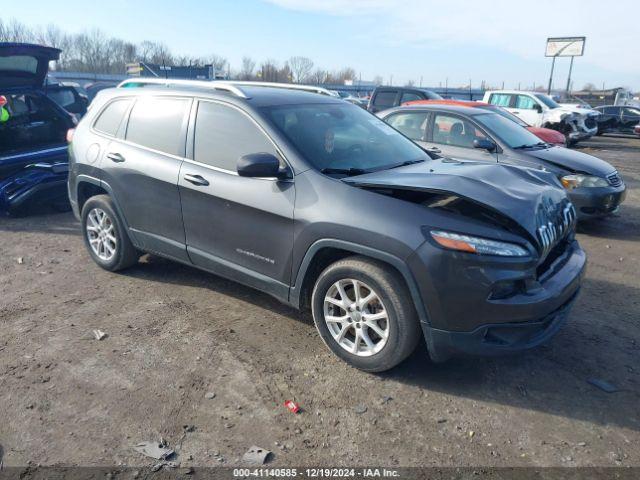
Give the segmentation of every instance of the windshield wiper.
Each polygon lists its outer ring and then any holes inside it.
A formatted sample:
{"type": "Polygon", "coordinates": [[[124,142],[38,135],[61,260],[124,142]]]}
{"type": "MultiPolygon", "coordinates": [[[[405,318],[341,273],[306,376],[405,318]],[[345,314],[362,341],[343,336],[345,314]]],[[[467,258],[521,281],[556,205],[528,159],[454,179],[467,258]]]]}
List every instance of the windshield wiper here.
{"type": "Polygon", "coordinates": [[[326,174],[344,174],[350,176],[359,175],[367,173],[367,171],[363,169],[359,168],[355,168],[351,167],[352,168],[325,168],[320,170],[321,173],[326,174]]]}
{"type": "Polygon", "coordinates": [[[416,160],[412,160],[401,162],[401,163],[390,166],[383,169],[384,170],[396,168],[410,165],[424,162],[426,160],[420,159],[414,159],[416,160]]]}
{"type": "Polygon", "coordinates": [[[547,145],[545,142],[539,142],[535,144],[526,144],[514,147],[511,148],[515,149],[525,149],[530,148],[543,147],[547,145]]]}

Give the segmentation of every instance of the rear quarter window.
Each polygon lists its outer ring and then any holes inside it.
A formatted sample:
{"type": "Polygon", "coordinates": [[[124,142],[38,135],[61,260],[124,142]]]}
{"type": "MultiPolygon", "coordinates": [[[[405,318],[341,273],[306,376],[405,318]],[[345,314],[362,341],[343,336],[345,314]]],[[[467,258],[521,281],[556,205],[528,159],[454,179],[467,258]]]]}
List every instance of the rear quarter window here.
{"type": "Polygon", "coordinates": [[[114,100],[107,105],[99,115],[94,124],[93,128],[102,133],[112,136],[116,136],[119,127],[128,108],[131,103],[130,99],[114,100]]]}
{"type": "Polygon", "coordinates": [[[184,135],[182,126],[191,100],[178,98],[162,97],[142,97],[137,99],[131,111],[127,127],[126,140],[139,145],[165,153],[178,156],[183,156],[184,135]]]}

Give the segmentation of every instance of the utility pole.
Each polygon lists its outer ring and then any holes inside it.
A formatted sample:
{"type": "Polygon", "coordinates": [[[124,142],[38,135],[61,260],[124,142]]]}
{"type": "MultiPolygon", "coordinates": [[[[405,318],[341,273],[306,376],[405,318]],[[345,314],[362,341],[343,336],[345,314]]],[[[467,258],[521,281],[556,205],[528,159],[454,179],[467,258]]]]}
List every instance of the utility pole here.
{"type": "Polygon", "coordinates": [[[420,81],[419,86],[422,87],[423,80],[423,76],[420,76],[420,81]]]}
{"type": "Polygon", "coordinates": [[[566,93],[569,94],[570,90],[571,78],[572,70],[573,66],[574,58],[575,57],[571,56],[570,66],[567,80],[566,93]]]}
{"type": "Polygon", "coordinates": [[[552,81],[554,70],[556,58],[556,56],[553,56],[552,59],[552,63],[550,76],[548,85],[547,94],[550,94],[551,92],[552,85],[552,81]]]}

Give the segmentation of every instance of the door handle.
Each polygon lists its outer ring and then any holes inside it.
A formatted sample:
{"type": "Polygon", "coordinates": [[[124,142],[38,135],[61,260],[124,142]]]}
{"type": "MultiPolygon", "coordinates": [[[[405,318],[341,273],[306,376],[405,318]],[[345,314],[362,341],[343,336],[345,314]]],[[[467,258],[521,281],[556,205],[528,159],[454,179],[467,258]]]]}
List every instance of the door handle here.
{"type": "Polygon", "coordinates": [[[125,161],[125,159],[120,153],[114,152],[108,152],[106,156],[112,161],[117,163],[121,163],[125,161]]]}
{"type": "Polygon", "coordinates": [[[190,174],[186,174],[183,179],[195,185],[200,186],[208,186],[209,182],[203,177],[199,175],[190,174]]]}
{"type": "Polygon", "coordinates": [[[520,111],[513,111],[512,113],[517,115],[520,114],[520,111]]]}

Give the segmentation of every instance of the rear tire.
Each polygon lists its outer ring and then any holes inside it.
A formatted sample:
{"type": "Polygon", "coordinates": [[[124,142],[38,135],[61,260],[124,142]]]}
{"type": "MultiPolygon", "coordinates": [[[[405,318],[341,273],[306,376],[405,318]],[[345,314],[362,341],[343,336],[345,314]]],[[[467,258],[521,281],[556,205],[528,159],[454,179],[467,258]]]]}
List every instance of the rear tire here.
{"type": "Polygon", "coordinates": [[[323,341],[336,355],[354,367],[369,372],[381,372],[391,369],[403,361],[413,352],[421,337],[419,323],[412,299],[402,277],[391,267],[383,263],[360,256],[354,256],[339,261],[326,268],[317,279],[312,296],[312,309],[314,322],[323,341]]]}
{"type": "Polygon", "coordinates": [[[112,200],[108,195],[97,195],[86,201],[81,211],[83,239],[89,253],[94,261],[101,267],[109,271],[118,271],[132,266],[137,263],[140,255],[131,242],[122,221],[116,213],[112,200]]]}

